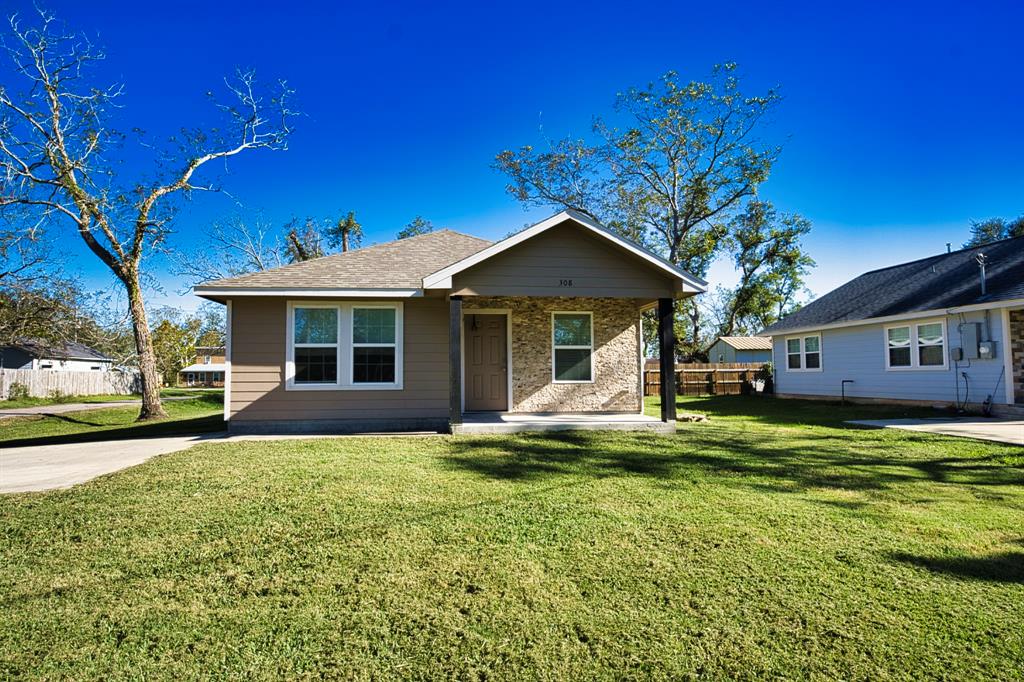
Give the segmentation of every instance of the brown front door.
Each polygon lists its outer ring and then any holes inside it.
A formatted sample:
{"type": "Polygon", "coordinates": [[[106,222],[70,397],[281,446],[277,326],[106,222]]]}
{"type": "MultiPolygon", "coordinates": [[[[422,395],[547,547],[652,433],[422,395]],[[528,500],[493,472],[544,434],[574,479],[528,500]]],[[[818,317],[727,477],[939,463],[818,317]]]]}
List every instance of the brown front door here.
{"type": "Polygon", "coordinates": [[[464,316],[464,347],[465,351],[464,374],[465,411],[504,411],[508,410],[507,377],[507,341],[506,316],[497,314],[474,314],[467,312],[464,316]]]}

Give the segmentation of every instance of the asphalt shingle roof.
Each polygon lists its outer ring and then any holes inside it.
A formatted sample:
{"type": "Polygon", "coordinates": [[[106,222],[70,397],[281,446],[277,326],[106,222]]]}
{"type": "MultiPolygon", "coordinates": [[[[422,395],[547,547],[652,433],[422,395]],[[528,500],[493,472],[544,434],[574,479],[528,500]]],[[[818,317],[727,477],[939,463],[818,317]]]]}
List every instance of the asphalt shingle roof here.
{"type": "Polygon", "coordinates": [[[34,358],[53,359],[69,359],[110,361],[112,359],[87,346],[77,342],[51,342],[39,339],[22,339],[11,345],[24,351],[34,358]]]}
{"type": "Polygon", "coordinates": [[[832,291],[765,329],[762,333],[767,334],[911,313],[945,309],[959,306],[1024,298],[1024,236],[981,246],[938,255],[866,273],[832,291]],[[987,257],[986,272],[987,294],[981,295],[979,267],[976,258],[982,252],[987,257]]]}
{"type": "Polygon", "coordinates": [[[718,339],[737,350],[772,350],[772,342],[769,337],[749,336],[723,336],[718,339]]]}
{"type": "Polygon", "coordinates": [[[421,288],[424,277],[489,246],[492,242],[446,229],[422,235],[394,241],[245,275],[206,282],[200,286],[232,287],[258,289],[264,288],[387,289],[421,288]]]}

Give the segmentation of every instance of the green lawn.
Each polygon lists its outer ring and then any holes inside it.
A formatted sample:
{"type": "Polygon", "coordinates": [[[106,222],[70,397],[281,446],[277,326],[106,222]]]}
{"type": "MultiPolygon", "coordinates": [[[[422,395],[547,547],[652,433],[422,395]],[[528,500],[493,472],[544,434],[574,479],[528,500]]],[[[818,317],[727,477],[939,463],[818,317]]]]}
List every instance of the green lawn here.
{"type": "Polygon", "coordinates": [[[13,417],[0,420],[0,447],[130,438],[216,431],[224,430],[222,394],[198,394],[193,399],[168,401],[163,403],[168,415],[167,419],[138,423],[139,406],[135,404],[123,407],[105,408],[42,416],[13,417]]]}
{"type": "MultiPolygon", "coordinates": [[[[136,401],[141,399],[141,395],[129,395],[109,394],[111,395],[65,396],[57,398],[31,398],[0,400],[0,409],[15,409],[19,408],[71,403],[88,403],[130,401],[136,401]]],[[[222,396],[224,389],[192,389],[166,388],[161,390],[161,395],[165,397],[192,396],[208,394],[222,396]]]]}
{"type": "Polygon", "coordinates": [[[207,443],[65,491],[0,497],[0,678],[231,678],[566,679],[815,677],[828,679],[1019,678],[1024,672],[1024,454],[1019,448],[912,433],[843,428],[841,419],[883,415],[887,410],[739,397],[682,401],[683,410],[710,413],[710,423],[682,425],[677,436],[613,433],[471,437],[409,437],[207,443]]]}

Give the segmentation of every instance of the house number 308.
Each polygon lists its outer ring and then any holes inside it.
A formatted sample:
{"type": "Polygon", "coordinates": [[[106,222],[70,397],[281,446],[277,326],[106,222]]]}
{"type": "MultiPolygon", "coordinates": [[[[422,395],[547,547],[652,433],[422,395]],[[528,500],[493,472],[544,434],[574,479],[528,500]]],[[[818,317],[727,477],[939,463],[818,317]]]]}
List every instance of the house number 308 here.
{"type": "Polygon", "coordinates": [[[559,286],[562,287],[573,287],[573,280],[571,279],[560,279],[559,282],[559,286]]]}

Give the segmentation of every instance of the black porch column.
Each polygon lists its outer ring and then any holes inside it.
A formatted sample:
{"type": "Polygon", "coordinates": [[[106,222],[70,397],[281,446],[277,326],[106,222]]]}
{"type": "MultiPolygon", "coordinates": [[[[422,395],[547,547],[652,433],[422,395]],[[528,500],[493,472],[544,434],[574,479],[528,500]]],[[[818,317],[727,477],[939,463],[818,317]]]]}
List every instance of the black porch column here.
{"type": "Polygon", "coordinates": [[[449,407],[449,424],[462,424],[462,383],[461,350],[462,296],[450,296],[449,342],[449,377],[450,381],[449,394],[450,398],[449,407]]]}
{"type": "Polygon", "coordinates": [[[674,300],[670,298],[663,298],[658,300],[658,327],[660,370],[661,420],[667,422],[674,422],[676,418],[675,347],[676,343],[674,331],[674,300]]]}

